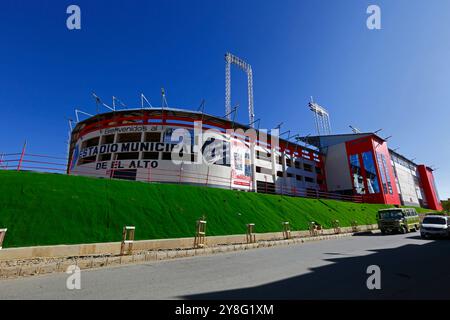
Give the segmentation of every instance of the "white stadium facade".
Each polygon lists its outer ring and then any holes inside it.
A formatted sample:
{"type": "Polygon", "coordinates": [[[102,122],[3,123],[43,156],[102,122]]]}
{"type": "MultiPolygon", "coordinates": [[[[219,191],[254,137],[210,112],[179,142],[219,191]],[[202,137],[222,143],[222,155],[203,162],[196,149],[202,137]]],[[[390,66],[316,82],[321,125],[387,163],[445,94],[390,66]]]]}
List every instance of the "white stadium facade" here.
{"type": "Polygon", "coordinates": [[[69,174],[154,182],[181,183],[205,185],[215,187],[272,193],[311,192],[326,191],[322,157],[318,152],[295,143],[267,135],[258,134],[267,137],[256,141],[238,134],[240,129],[243,133],[252,128],[224,119],[193,111],[167,108],[126,110],[100,114],[78,123],[72,132],[70,147],[70,159],[68,169],[69,174]],[[189,132],[191,140],[188,147],[178,151],[176,146],[180,143],[180,131],[189,132]],[[174,161],[182,155],[181,161],[174,161]],[[200,133],[195,137],[194,131],[200,133]]]}
{"type": "Polygon", "coordinates": [[[150,182],[190,184],[254,192],[338,199],[374,203],[421,206],[437,210],[442,208],[434,180],[432,168],[417,164],[388,148],[387,142],[375,133],[360,133],[333,135],[329,132],[323,135],[282,139],[276,130],[267,131],[254,129],[227,119],[193,111],[166,107],[162,108],[132,109],[100,113],[77,123],[72,129],[67,174],[150,182]]]}

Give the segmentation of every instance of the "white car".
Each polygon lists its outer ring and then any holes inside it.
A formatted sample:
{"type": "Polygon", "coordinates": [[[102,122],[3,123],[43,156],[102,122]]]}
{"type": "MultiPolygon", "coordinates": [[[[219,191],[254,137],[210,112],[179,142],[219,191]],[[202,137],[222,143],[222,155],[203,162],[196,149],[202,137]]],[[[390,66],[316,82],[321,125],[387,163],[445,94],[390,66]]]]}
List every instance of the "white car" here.
{"type": "Polygon", "coordinates": [[[445,216],[435,215],[429,215],[425,216],[421,224],[420,231],[422,238],[433,237],[450,237],[450,221],[449,217],[445,216]]]}

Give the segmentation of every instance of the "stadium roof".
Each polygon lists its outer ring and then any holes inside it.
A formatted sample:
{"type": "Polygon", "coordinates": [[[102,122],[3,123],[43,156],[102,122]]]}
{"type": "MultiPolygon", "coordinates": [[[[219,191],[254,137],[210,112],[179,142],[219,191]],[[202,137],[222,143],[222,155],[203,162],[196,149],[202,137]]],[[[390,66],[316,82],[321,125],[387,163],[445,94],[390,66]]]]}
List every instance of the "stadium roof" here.
{"type": "Polygon", "coordinates": [[[311,136],[299,137],[298,140],[308,144],[316,147],[320,149],[323,148],[334,145],[364,137],[370,136],[374,136],[378,139],[382,141],[387,141],[374,133],[369,132],[367,133],[359,133],[339,134],[331,135],[311,136]]]}
{"type": "MultiPolygon", "coordinates": [[[[107,120],[119,115],[126,116],[134,116],[139,117],[145,114],[148,116],[163,116],[161,115],[175,116],[189,118],[195,121],[200,121],[198,120],[206,121],[211,124],[215,124],[221,127],[227,127],[235,129],[241,129],[246,130],[251,129],[251,125],[244,124],[229,120],[224,117],[215,116],[199,111],[176,108],[164,107],[166,108],[148,108],[144,109],[140,108],[128,109],[124,109],[102,113],[90,117],[78,122],[72,132],[72,137],[76,136],[87,126],[89,126],[101,121],[107,120]]],[[[319,151],[303,146],[297,142],[301,140],[293,141],[279,137],[280,144],[296,146],[309,150],[313,152],[320,153],[319,151]]],[[[271,139],[270,131],[266,133],[267,135],[267,140],[271,139]]],[[[72,139],[72,145],[77,139],[72,139]]]]}

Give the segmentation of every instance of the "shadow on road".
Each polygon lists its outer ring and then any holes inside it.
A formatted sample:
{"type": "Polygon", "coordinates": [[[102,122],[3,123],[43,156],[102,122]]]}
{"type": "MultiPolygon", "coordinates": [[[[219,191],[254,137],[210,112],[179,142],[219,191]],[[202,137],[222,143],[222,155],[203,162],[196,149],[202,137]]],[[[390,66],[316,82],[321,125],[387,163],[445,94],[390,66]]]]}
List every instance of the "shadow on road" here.
{"type": "Polygon", "coordinates": [[[329,264],[319,267],[310,269],[310,273],[259,286],[253,287],[185,296],[186,299],[450,299],[450,241],[434,241],[421,244],[410,244],[390,249],[375,250],[364,256],[347,256],[335,255],[325,259],[329,264]],[[370,275],[365,272],[370,265],[378,265],[381,270],[381,290],[368,290],[366,283],[370,275]]]}
{"type": "Polygon", "coordinates": [[[379,233],[373,233],[370,231],[366,231],[368,232],[358,232],[353,234],[352,236],[355,237],[376,237],[383,236],[383,234],[379,233]]]}
{"type": "MultiPolygon", "coordinates": [[[[355,233],[351,236],[358,237],[385,237],[399,235],[403,235],[399,232],[395,232],[391,233],[383,234],[380,232],[376,232],[369,231],[365,232],[361,232],[355,233]]],[[[413,235],[419,235],[419,239],[420,237],[420,233],[417,231],[413,232],[411,232],[408,234],[413,235]]]]}

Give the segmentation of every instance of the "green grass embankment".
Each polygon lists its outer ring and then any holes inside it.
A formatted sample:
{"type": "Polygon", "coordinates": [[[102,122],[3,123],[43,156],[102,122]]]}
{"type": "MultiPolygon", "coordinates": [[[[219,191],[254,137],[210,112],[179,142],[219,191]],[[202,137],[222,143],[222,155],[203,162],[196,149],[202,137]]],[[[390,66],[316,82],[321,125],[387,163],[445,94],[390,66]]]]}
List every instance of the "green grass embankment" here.
{"type": "Polygon", "coordinates": [[[293,230],[307,230],[309,221],[316,221],[326,227],[331,227],[331,220],[338,219],[342,226],[349,226],[354,219],[361,224],[376,223],[375,216],[378,209],[388,207],[383,205],[358,204],[336,201],[286,197],[182,185],[154,184],[26,172],[0,171],[0,228],[7,227],[8,231],[3,246],[11,247],[120,241],[123,225],[136,225],[136,240],[187,237],[193,236],[196,220],[204,214],[207,218],[207,235],[228,235],[245,233],[245,223],[256,223],[256,232],[274,232],[281,231],[281,221],[289,221],[293,230]]]}

